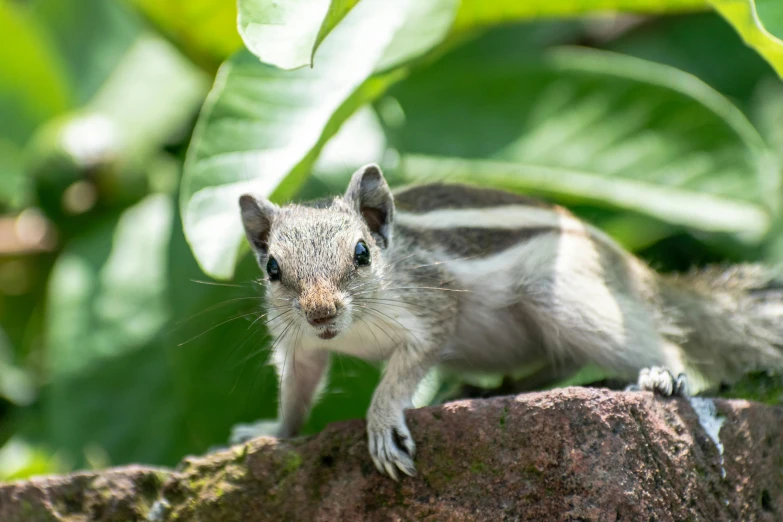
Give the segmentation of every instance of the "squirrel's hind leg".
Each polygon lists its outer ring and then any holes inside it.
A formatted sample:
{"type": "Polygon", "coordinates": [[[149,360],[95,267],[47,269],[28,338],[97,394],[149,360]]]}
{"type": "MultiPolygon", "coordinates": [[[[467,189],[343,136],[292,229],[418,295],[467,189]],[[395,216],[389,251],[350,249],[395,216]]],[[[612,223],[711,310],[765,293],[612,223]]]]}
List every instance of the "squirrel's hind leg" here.
{"type": "Polygon", "coordinates": [[[637,384],[628,387],[627,391],[650,391],[657,395],[666,397],[677,396],[683,397],[688,396],[688,388],[687,377],[685,373],[680,373],[676,376],[666,368],[655,366],[654,367],[641,369],[639,375],[637,384]]]}

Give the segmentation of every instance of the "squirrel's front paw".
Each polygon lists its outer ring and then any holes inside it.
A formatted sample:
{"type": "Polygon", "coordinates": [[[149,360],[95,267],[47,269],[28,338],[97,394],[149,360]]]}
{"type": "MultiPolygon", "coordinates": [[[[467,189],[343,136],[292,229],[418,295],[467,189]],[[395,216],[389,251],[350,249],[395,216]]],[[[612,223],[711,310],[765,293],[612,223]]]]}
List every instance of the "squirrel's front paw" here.
{"type": "Polygon", "coordinates": [[[378,419],[379,416],[370,414],[368,418],[367,431],[370,456],[379,472],[389,475],[393,480],[398,480],[397,469],[410,476],[414,476],[416,471],[413,459],[415,452],[415,444],[402,416],[395,422],[384,416],[382,420],[378,419]]]}

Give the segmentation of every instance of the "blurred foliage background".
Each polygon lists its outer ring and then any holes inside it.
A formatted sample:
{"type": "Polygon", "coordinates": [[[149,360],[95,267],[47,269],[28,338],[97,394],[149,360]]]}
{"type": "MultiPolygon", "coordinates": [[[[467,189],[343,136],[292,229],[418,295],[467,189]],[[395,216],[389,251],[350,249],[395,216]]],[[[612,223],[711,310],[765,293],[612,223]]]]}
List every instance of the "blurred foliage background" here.
{"type": "MultiPolygon", "coordinates": [[[[297,2],[192,0],[0,0],[0,325],[0,479],[134,462],[173,465],[185,455],[226,443],[232,424],[275,417],[277,380],[266,362],[266,333],[252,324],[260,305],[255,266],[244,251],[235,198],[246,189],[282,201],[341,192],[351,171],[367,161],[381,162],[394,184],[434,179],[468,181],[530,193],[566,204],[661,270],[680,270],[710,262],[761,261],[776,264],[783,260],[780,209],[783,144],[783,10],[776,0],[600,0],[523,2],[464,0],[302,0],[297,2]]],[[[363,416],[380,372],[377,367],[343,356],[333,366],[329,386],[305,430],[313,433],[330,421],[363,416]]],[[[596,377],[589,371],[568,383],[596,377]]]]}

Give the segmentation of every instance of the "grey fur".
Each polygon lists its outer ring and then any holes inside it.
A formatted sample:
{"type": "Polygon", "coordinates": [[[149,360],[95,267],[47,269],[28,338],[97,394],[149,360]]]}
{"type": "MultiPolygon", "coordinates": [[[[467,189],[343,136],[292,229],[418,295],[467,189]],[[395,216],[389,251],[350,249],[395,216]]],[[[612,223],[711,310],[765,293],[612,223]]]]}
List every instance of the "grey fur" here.
{"type": "MultiPolygon", "coordinates": [[[[659,276],[601,232],[579,221],[563,209],[503,192],[458,185],[431,185],[432,199],[427,199],[427,185],[403,190],[393,196],[377,165],[369,165],[354,174],[345,195],[313,205],[294,204],[281,207],[244,195],[241,202],[244,227],[263,272],[270,255],[281,268],[280,282],[264,278],[268,310],[264,317],[274,337],[274,360],[281,377],[281,435],[295,435],[321,387],[330,351],[388,362],[366,417],[370,454],[378,470],[396,479],[399,472],[414,474],[415,445],[403,415],[424,375],[438,363],[457,370],[505,372],[524,365],[537,364],[552,368],[551,376],[586,363],[598,364],[632,381],[641,369],[656,366],[687,374],[691,381],[722,379],[751,368],[783,367],[783,334],[780,290],[775,290],[767,273],[745,267],[723,275],[702,274],[675,278],[659,276]],[[354,250],[359,240],[365,241],[372,257],[370,266],[354,266],[354,250]],[[333,318],[329,325],[318,324],[314,318],[333,318]],[[395,199],[405,203],[395,210],[395,199]]],[[[646,379],[644,388],[667,391],[658,377],[646,379]]]]}

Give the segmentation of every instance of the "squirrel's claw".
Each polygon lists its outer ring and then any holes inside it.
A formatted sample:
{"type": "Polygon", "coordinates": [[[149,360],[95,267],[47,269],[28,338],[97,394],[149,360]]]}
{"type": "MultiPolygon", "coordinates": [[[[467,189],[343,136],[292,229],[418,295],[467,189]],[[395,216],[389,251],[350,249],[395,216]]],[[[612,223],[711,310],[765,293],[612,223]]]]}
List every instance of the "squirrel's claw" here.
{"type": "Polygon", "coordinates": [[[391,426],[378,426],[372,422],[368,422],[368,439],[370,455],[376,468],[380,472],[387,475],[396,481],[399,481],[398,470],[409,476],[415,476],[416,472],[413,457],[415,453],[415,445],[404,421],[401,425],[391,426]]]}

